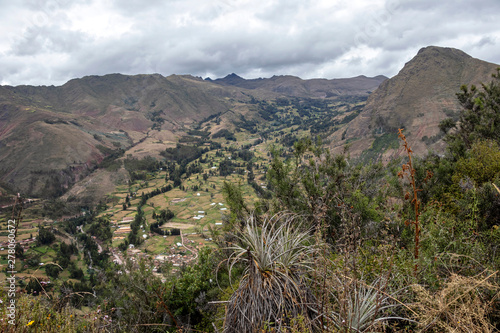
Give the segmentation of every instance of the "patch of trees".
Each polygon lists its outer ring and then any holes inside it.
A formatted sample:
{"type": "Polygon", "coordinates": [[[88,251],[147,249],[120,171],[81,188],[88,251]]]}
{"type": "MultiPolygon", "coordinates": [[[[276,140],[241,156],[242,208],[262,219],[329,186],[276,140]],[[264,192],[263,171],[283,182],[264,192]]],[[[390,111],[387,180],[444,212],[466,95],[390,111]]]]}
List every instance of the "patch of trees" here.
{"type": "Polygon", "coordinates": [[[297,136],[291,133],[290,133],[283,135],[280,140],[281,144],[286,147],[293,147],[293,146],[298,140],[297,136]]]}
{"type": "Polygon", "coordinates": [[[79,243],[82,244],[83,248],[84,259],[87,265],[91,265],[96,266],[101,268],[105,268],[109,263],[109,253],[107,249],[105,249],[100,253],[99,253],[97,244],[91,236],[85,233],[79,233],[77,236],[79,243]]]}
{"type": "Polygon", "coordinates": [[[62,268],[66,268],[70,265],[71,261],[71,256],[77,254],[78,254],[78,250],[77,246],[73,243],[69,245],[63,242],[60,242],[58,248],[56,253],[57,253],[56,259],[58,263],[62,268]]]}
{"type": "Polygon", "coordinates": [[[168,221],[174,217],[174,213],[167,208],[166,210],[161,210],[159,215],[154,212],[152,217],[158,221],[156,222],[151,224],[150,227],[151,232],[158,233],[156,234],[165,235],[164,231],[160,229],[161,226],[168,221]]]}
{"type": "Polygon", "coordinates": [[[286,106],[290,105],[290,100],[286,98],[282,97],[276,99],[276,104],[279,106],[286,106]]]}
{"type": "Polygon", "coordinates": [[[117,161],[116,160],[124,155],[125,151],[121,148],[116,149],[114,150],[107,147],[100,145],[95,146],[99,149],[101,153],[105,155],[104,159],[99,164],[99,168],[105,169],[111,171],[117,170],[121,165],[121,162],[117,161]]]}
{"type": "Polygon", "coordinates": [[[173,236],[177,236],[181,234],[181,230],[177,228],[173,228],[169,230],[169,234],[173,236]]]}
{"type": "Polygon", "coordinates": [[[196,162],[189,164],[186,170],[186,177],[188,178],[193,174],[198,174],[203,172],[203,168],[200,163],[196,162]]]}
{"type": "Polygon", "coordinates": [[[85,276],[83,271],[81,268],[77,268],[75,264],[74,266],[74,263],[71,264],[69,268],[70,278],[75,279],[84,280],[85,278],[85,276]]]}
{"type": "Polygon", "coordinates": [[[223,137],[224,138],[229,141],[236,141],[236,136],[235,138],[234,133],[231,132],[227,129],[222,129],[212,135],[213,140],[214,139],[223,137]]]}
{"type": "Polygon", "coordinates": [[[236,170],[236,166],[235,165],[231,160],[225,159],[219,163],[219,175],[223,177],[227,176],[231,174],[236,170]]]}
{"type": "Polygon", "coordinates": [[[240,129],[244,129],[248,131],[253,134],[257,133],[257,122],[254,120],[247,120],[242,114],[240,117],[241,121],[240,122],[236,122],[235,120],[234,124],[240,129]]]}
{"type": "Polygon", "coordinates": [[[59,118],[60,119],[48,119],[44,120],[45,123],[50,124],[66,124],[67,126],[68,122],[64,120],[59,118]]]}
{"type": "Polygon", "coordinates": [[[181,165],[177,167],[173,163],[174,167],[173,171],[169,171],[167,175],[166,176],[166,180],[170,180],[173,181],[173,187],[175,188],[181,185],[182,181],[181,176],[185,173],[186,167],[185,165],[181,165]]]}
{"type": "Polygon", "coordinates": [[[259,108],[258,113],[263,119],[267,121],[271,121],[278,120],[277,112],[280,110],[275,106],[264,101],[259,101],[259,108]]]}
{"type": "Polygon", "coordinates": [[[167,162],[165,167],[167,172],[166,179],[173,181],[173,188],[177,187],[181,185],[182,181],[181,177],[185,174],[189,177],[193,174],[200,173],[204,170],[198,162],[188,165],[191,162],[197,159],[202,159],[203,153],[209,151],[208,147],[203,149],[191,146],[177,145],[177,148],[168,148],[161,154],[171,161],[167,162]]]}
{"type": "Polygon", "coordinates": [[[161,129],[162,124],[165,122],[165,119],[161,116],[165,114],[164,113],[163,110],[155,110],[150,113],[148,118],[153,122],[152,129],[152,130],[156,130],[160,131],[161,129]]]}
{"type": "Polygon", "coordinates": [[[361,110],[362,109],[360,109],[352,111],[349,115],[348,115],[344,117],[340,123],[341,124],[346,124],[350,122],[354,119],[360,114],[361,110]]]}
{"type": "Polygon", "coordinates": [[[205,131],[192,129],[187,132],[190,135],[195,136],[199,136],[204,139],[207,139],[209,137],[210,133],[209,131],[205,131]]]}
{"type": "Polygon", "coordinates": [[[39,230],[38,236],[37,239],[37,244],[40,245],[46,245],[50,244],[55,240],[55,236],[49,227],[44,227],[39,224],[38,226],[39,230]]]}
{"type": "Polygon", "coordinates": [[[54,279],[58,277],[61,270],[57,265],[51,264],[47,264],[49,265],[45,265],[45,271],[47,275],[48,276],[54,279]]]}
{"type": "Polygon", "coordinates": [[[112,237],[112,233],[110,227],[110,222],[108,217],[100,217],[93,221],[87,230],[92,236],[94,236],[104,242],[109,241],[112,237]]]}
{"type": "Polygon", "coordinates": [[[56,219],[61,216],[65,214],[69,214],[70,212],[65,202],[59,199],[52,199],[50,200],[44,200],[42,208],[40,214],[42,217],[46,217],[46,216],[52,219],[56,219]]]}
{"type": "Polygon", "coordinates": [[[125,251],[130,244],[137,246],[143,243],[144,239],[139,233],[140,228],[146,221],[143,210],[142,210],[141,206],[137,207],[137,212],[133,220],[130,225],[131,230],[124,242],[118,246],[120,250],[125,251]]]}
{"type": "Polygon", "coordinates": [[[202,126],[200,125],[203,124],[203,123],[211,121],[211,120],[219,118],[221,116],[222,112],[218,112],[218,113],[210,115],[205,118],[201,121],[200,122],[198,126],[202,126]]]}
{"type": "Polygon", "coordinates": [[[124,166],[126,170],[130,173],[140,171],[144,171],[153,172],[157,171],[165,165],[162,162],[157,160],[153,157],[147,156],[140,159],[132,157],[127,157],[124,161],[124,166]]]}
{"type": "Polygon", "coordinates": [[[169,161],[174,161],[181,165],[185,165],[192,161],[197,159],[202,156],[202,154],[208,151],[208,149],[203,149],[196,147],[188,145],[183,145],[177,144],[176,148],[168,148],[160,154],[163,156],[169,161]]]}
{"type": "Polygon", "coordinates": [[[64,230],[70,234],[75,234],[77,231],[77,227],[91,223],[93,216],[92,214],[87,213],[87,214],[80,216],[68,219],[63,222],[63,226],[64,230]]]}
{"type": "Polygon", "coordinates": [[[212,150],[221,149],[222,147],[222,145],[220,143],[216,142],[210,142],[210,150],[212,150]]]}
{"type": "Polygon", "coordinates": [[[232,157],[233,160],[238,159],[238,158],[243,160],[247,162],[252,160],[255,156],[255,154],[251,151],[247,149],[242,149],[235,152],[233,152],[232,157]]]}

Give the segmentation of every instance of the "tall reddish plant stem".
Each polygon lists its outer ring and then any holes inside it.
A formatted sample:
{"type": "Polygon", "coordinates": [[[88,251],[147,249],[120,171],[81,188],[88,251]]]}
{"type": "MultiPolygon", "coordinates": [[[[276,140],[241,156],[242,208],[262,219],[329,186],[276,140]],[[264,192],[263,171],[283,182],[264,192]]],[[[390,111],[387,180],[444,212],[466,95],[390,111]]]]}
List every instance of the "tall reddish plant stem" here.
{"type": "MultiPolygon", "coordinates": [[[[406,221],[405,224],[410,225],[410,224],[414,225],[415,231],[415,237],[414,260],[415,258],[414,274],[416,275],[418,269],[419,247],[420,227],[419,223],[420,207],[420,201],[418,198],[418,193],[422,189],[418,189],[416,184],[415,175],[416,172],[413,166],[412,156],[413,152],[406,139],[405,135],[402,133],[403,129],[399,129],[398,134],[399,138],[403,141],[404,148],[407,153],[409,160],[407,164],[403,164],[402,169],[398,174],[399,178],[404,178],[405,174],[408,178],[413,192],[413,197],[411,203],[414,209],[415,219],[412,221],[406,221]]],[[[405,199],[407,200],[411,197],[408,191],[405,195],[405,199]]]]}

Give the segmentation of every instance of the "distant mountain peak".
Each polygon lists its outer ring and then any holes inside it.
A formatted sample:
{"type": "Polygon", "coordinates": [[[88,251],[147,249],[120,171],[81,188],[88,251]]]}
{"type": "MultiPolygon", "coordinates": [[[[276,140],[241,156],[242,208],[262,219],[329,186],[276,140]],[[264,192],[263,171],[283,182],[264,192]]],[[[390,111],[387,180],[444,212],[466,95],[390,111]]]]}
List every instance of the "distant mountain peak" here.
{"type": "Polygon", "coordinates": [[[299,77],[291,75],[274,75],[269,78],[245,79],[233,73],[221,79],[211,80],[210,81],[221,85],[228,86],[228,85],[247,89],[259,89],[281,94],[286,96],[316,98],[329,98],[344,95],[349,95],[368,96],[370,92],[375,90],[381,82],[385,81],[388,78],[382,75],[372,78],[367,77],[363,75],[351,78],[334,79],[330,80],[326,79],[310,79],[304,80],[299,77]]]}
{"type": "Polygon", "coordinates": [[[225,77],[226,79],[231,78],[231,79],[235,78],[244,79],[238,75],[234,73],[230,73],[232,74],[229,74],[225,77]]]}
{"type": "Polygon", "coordinates": [[[428,46],[422,48],[418,51],[417,56],[428,53],[434,53],[432,54],[440,53],[444,55],[453,55],[451,54],[459,55],[463,56],[467,58],[471,58],[471,56],[461,50],[454,48],[448,47],[432,46],[428,46]]]}
{"type": "Polygon", "coordinates": [[[223,78],[219,78],[214,80],[210,80],[213,82],[224,85],[230,85],[239,86],[239,84],[246,81],[245,79],[234,73],[230,73],[232,74],[229,74],[223,78]]]}

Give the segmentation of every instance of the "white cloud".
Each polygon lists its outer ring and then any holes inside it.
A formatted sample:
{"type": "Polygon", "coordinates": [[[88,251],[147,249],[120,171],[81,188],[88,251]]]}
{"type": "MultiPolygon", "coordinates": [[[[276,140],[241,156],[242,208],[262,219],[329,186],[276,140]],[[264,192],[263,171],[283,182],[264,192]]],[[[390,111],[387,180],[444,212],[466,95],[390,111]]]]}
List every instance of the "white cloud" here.
{"type": "Polygon", "coordinates": [[[464,1],[404,0],[353,1],[347,0],[262,0],[176,0],[166,1],[116,0],[110,1],[82,0],[78,1],[62,0],[32,1],[0,3],[0,84],[62,84],[71,78],[94,74],[119,73],[132,74],[142,73],[185,74],[218,77],[234,72],[247,78],[289,74],[305,78],[320,77],[335,78],[362,75],[395,75],[401,68],[421,47],[432,45],[460,48],[471,55],[491,62],[500,63],[500,28],[497,23],[500,18],[500,4],[497,0],[464,1]]]}

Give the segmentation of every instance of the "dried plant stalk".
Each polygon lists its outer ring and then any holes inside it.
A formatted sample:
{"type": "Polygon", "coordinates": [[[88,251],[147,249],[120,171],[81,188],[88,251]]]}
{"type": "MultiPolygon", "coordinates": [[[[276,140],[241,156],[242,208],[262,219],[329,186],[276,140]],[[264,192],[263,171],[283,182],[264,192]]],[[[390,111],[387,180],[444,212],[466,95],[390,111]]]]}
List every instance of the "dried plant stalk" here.
{"type": "Polygon", "coordinates": [[[420,323],[421,332],[493,332],[495,329],[487,318],[492,309],[490,301],[492,292],[498,291],[499,286],[495,284],[492,278],[498,272],[495,272],[483,278],[479,277],[468,277],[452,274],[449,280],[442,289],[435,293],[431,293],[422,286],[418,285],[413,286],[418,301],[410,305],[416,315],[415,319],[420,323]]]}
{"type": "MultiPolygon", "coordinates": [[[[414,274],[416,275],[418,268],[419,249],[420,245],[419,243],[420,239],[420,222],[419,224],[420,208],[421,202],[418,198],[418,192],[422,190],[417,187],[415,176],[416,171],[413,166],[413,162],[412,158],[413,152],[406,139],[405,135],[402,133],[404,129],[399,129],[398,134],[399,138],[403,141],[403,145],[404,149],[407,153],[409,159],[408,163],[402,165],[402,170],[398,173],[398,177],[402,179],[406,177],[408,178],[413,193],[406,192],[404,197],[406,201],[410,199],[414,209],[415,219],[412,221],[408,220],[404,223],[407,225],[414,225],[415,231],[415,237],[414,260],[415,258],[414,274]]],[[[425,182],[433,176],[432,172],[427,171],[427,175],[424,181],[425,182]]]]}

